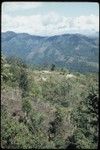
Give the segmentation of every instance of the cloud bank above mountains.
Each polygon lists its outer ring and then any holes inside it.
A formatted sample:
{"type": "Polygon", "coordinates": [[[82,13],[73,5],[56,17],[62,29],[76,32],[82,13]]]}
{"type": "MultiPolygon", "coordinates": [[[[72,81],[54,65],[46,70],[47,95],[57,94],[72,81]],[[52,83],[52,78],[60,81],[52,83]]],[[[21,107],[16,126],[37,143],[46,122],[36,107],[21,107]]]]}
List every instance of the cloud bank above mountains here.
{"type": "Polygon", "coordinates": [[[17,11],[23,11],[27,12],[29,10],[33,11],[32,10],[36,9],[37,11],[38,12],[39,8],[44,4],[40,3],[35,3],[35,5],[29,5],[31,4],[25,5],[27,4],[21,5],[23,4],[19,3],[16,5],[14,2],[12,9],[10,10],[7,4],[5,7],[2,7],[2,30],[3,32],[8,31],[21,32],[26,32],[30,34],[39,35],[55,35],[69,33],[77,33],[92,32],[99,31],[99,16],[97,15],[92,14],[88,15],[80,15],[72,17],[69,13],[69,17],[68,17],[65,15],[60,15],[56,10],[54,11],[51,10],[44,14],[40,13],[34,13],[29,15],[27,15],[23,13],[20,15],[17,11]],[[12,15],[14,11],[14,13],[16,12],[16,15],[12,15]]]}

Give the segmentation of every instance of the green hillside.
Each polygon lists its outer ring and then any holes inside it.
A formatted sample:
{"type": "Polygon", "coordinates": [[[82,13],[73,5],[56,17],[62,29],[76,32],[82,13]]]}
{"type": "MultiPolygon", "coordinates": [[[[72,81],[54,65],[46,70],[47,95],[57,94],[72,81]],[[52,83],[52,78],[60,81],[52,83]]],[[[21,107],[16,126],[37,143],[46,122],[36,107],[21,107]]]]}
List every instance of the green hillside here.
{"type": "Polygon", "coordinates": [[[1,147],[4,149],[28,149],[32,148],[39,149],[97,149],[98,145],[98,100],[99,102],[98,93],[98,73],[91,73],[81,74],[77,72],[71,72],[66,69],[60,69],[53,65],[48,68],[35,68],[33,65],[33,68],[28,66],[20,59],[17,58],[9,59],[2,55],[1,60],[2,64],[1,65],[1,147]]]}

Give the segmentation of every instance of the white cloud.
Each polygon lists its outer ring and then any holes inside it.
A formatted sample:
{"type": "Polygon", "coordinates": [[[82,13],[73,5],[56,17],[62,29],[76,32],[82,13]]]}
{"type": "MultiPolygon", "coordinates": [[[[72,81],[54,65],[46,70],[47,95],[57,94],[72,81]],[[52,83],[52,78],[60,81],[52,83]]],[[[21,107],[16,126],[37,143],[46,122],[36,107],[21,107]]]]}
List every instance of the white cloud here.
{"type": "Polygon", "coordinates": [[[91,16],[83,16],[77,17],[74,21],[75,27],[79,27],[81,29],[94,29],[99,30],[99,17],[94,15],[89,15],[91,16]]]}
{"type": "Polygon", "coordinates": [[[99,16],[92,15],[88,16],[81,16],[73,18],[69,17],[61,16],[55,13],[55,12],[51,12],[49,13],[44,15],[40,15],[22,16],[18,16],[14,17],[6,14],[4,15],[2,15],[2,29],[3,33],[5,31],[25,32],[30,33],[30,34],[41,35],[49,35],[62,34],[70,32],[84,32],[85,30],[89,31],[96,30],[94,31],[99,31],[99,16]]]}

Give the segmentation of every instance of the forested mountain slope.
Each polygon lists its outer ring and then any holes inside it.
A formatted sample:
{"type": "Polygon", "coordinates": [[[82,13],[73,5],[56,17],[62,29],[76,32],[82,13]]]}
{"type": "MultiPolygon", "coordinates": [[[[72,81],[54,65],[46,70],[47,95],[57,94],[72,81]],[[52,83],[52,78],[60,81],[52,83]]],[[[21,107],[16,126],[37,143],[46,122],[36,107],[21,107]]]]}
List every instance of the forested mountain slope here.
{"type": "Polygon", "coordinates": [[[84,35],[78,34],[71,34],[57,35],[49,37],[45,37],[30,35],[26,33],[16,33],[9,31],[8,32],[2,33],[2,50],[4,55],[9,56],[16,56],[21,58],[25,60],[27,63],[32,64],[41,65],[45,64],[48,65],[52,63],[56,64],[56,66],[63,67],[65,67],[71,70],[82,72],[98,72],[99,51],[99,38],[98,36],[94,37],[94,36],[89,37],[84,35]]]}

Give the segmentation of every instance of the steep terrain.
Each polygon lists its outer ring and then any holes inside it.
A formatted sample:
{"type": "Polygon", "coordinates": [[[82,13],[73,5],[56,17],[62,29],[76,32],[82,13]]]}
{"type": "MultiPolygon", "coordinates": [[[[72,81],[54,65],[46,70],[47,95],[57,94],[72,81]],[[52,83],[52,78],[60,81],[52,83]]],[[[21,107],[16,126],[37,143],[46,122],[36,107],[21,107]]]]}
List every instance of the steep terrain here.
{"type": "Polygon", "coordinates": [[[9,31],[8,32],[2,33],[2,50],[5,56],[15,56],[19,57],[23,59],[28,63],[32,64],[41,65],[46,64],[46,65],[54,63],[55,64],[60,67],[66,67],[70,70],[73,70],[83,72],[93,72],[98,71],[99,48],[99,46],[98,37],[88,37],[84,35],[76,34],[68,34],[60,35],[49,37],[44,37],[31,35],[24,33],[16,33],[9,31]]]}

